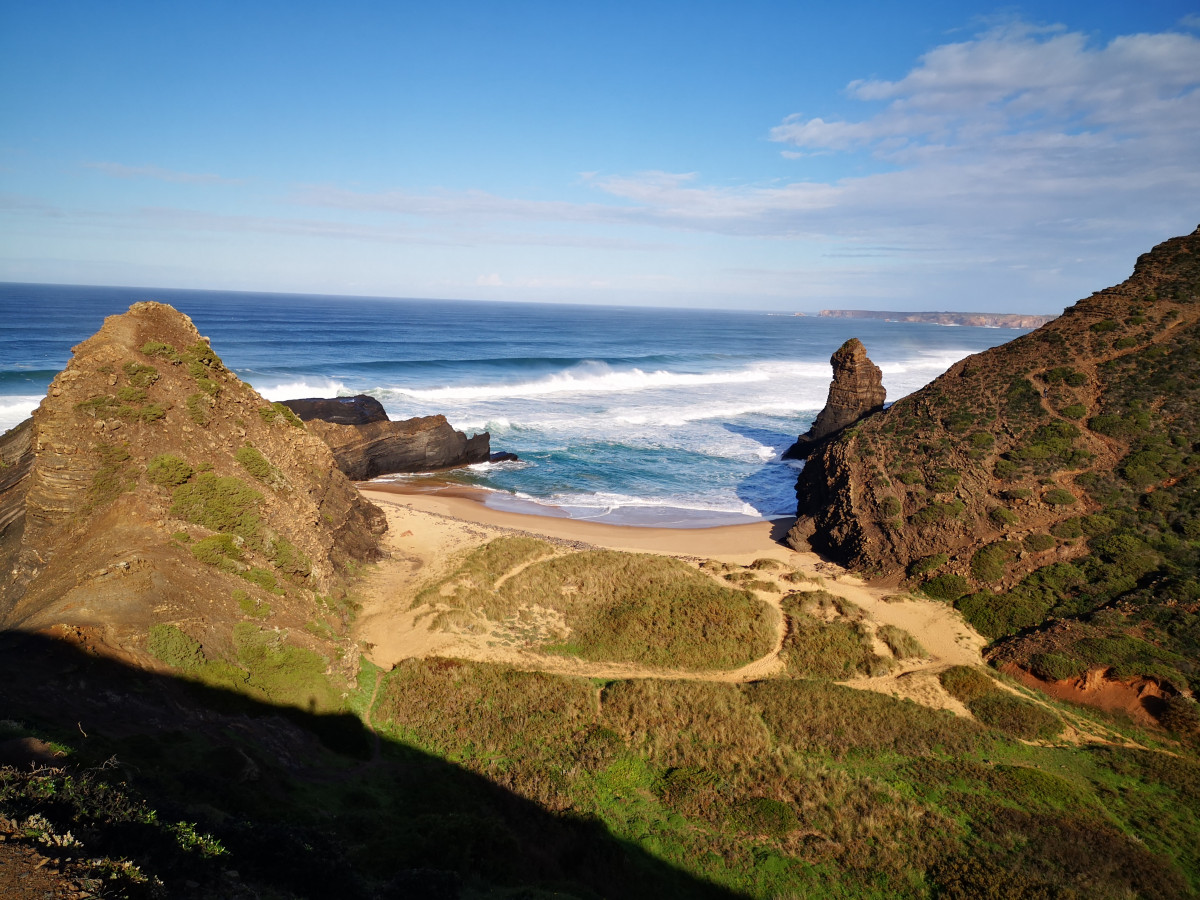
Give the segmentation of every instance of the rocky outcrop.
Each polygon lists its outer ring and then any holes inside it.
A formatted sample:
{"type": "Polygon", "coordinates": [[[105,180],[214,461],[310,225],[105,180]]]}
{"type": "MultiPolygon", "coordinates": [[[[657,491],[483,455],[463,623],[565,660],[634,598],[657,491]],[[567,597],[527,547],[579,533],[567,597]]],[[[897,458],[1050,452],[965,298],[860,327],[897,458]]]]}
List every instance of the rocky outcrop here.
{"type": "Polygon", "coordinates": [[[311,616],[314,597],[336,591],[350,562],[375,558],[386,522],[381,511],[363,499],[336,466],[329,448],[287,411],[269,403],[225,367],[188,317],[161,303],[136,303],[125,314],[108,318],[98,333],[79,345],[30,421],[5,435],[0,448],[0,627],[38,628],[53,623],[143,628],[155,621],[213,621],[218,608],[232,603],[231,618],[240,616],[234,595],[269,604],[286,626],[292,613],[299,630],[311,616]]]}
{"type": "Polygon", "coordinates": [[[865,348],[857,338],[850,338],[832,356],[833,377],[825,407],[820,412],[809,431],[802,435],[782,456],[786,459],[804,459],[825,442],[848,426],[869,414],[883,408],[885,397],[881,371],[867,356],[865,348]]]}
{"type": "Polygon", "coordinates": [[[490,434],[484,432],[469,438],[462,432],[455,430],[442,414],[399,421],[378,421],[360,425],[341,425],[316,419],[311,420],[306,424],[310,431],[324,440],[332,451],[338,466],[347,477],[355,481],[364,481],[386,474],[436,471],[490,461],[490,434]]]}
{"type": "Polygon", "coordinates": [[[395,422],[390,421],[380,402],[366,394],[347,398],[318,398],[282,401],[308,424],[309,430],[323,439],[332,451],[338,467],[352,480],[363,481],[389,474],[436,471],[490,461],[490,433],[484,432],[468,438],[465,434],[452,428],[444,416],[419,417],[395,422]]]}
{"type": "Polygon", "coordinates": [[[365,394],[361,394],[352,397],[296,399],[281,401],[287,406],[303,421],[317,419],[334,424],[343,425],[362,425],[388,420],[388,416],[383,406],[377,399],[365,394]]]}

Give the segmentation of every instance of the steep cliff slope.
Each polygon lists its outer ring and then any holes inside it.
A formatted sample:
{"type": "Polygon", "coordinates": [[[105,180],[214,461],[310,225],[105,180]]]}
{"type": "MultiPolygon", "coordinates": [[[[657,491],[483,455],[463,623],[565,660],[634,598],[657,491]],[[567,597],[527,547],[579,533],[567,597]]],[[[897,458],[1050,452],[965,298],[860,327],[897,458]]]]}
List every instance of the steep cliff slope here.
{"type": "Polygon", "coordinates": [[[31,421],[5,435],[0,459],[0,625],[29,629],[55,624],[105,626],[143,635],[154,622],[190,622],[196,635],[217,621],[227,626],[248,611],[274,610],[277,624],[302,624],[312,616],[321,595],[333,591],[350,562],[373,558],[386,521],[335,467],[329,449],[286,410],[267,402],[227,370],[187,317],[160,303],[137,303],[125,314],[108,318],[98,333],[75,348],[71,362],[55,379],[31,421]]]}
{"type": "Polygon", "coordinates": [[[1010,343],[962,360],[932,384],[859,423],[811,457],[797,482],[799,522],[790,537],[861,571],[924,586],[927,592],[956,602],[972,622],[992,639],[1023,633],[1022,651],[1007,648],[1012,659],[1028,664],[1040,653],[1044,675],[1080,674],[1088,665],[1111,665],[1126,673],[1152,674],[1197,688],[1199,548],[1200,416],[1200,231],[1164,242],[1140,258],[1129,280],[1078,302],[1057,319],[1010,343]],[[1054,619],[1072,620],[1079,626],[1067,640],[1059,623],[1054,640],[1026,631],[1054,619]]]}

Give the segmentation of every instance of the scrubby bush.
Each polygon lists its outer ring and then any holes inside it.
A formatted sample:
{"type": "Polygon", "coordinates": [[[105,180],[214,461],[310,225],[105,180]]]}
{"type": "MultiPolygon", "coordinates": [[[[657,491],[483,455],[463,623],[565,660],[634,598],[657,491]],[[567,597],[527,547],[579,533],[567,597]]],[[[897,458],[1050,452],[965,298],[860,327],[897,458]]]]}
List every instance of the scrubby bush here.
{"type": "Polygon", "coordinates": [[[921,592],[934,599],[952,602],[965,595],[970,589],[970,584],[962,575],[948,573],[934,577],[926,581],[921,587],[921,592]]]}
{"type": "Polygon", "coordinates": [[[160,454],[151,459],[147,466],[146,473],[147,477],[152,483],[165,487],[176,487],[188,481],[194,473],[193,468],[184,460],[177,456],[170,454],[160,454]]]}
{"type": "Polygon", "coordinates": [[[1062,722],[1056,715],[1048,710],[1009,694],[997,691],[974,698],[967,706],[980,722],[1016,738],[1027,740],[1051,739],[1062,730],[1062,722]]]}
{"type": "Polygon", "coordinates": [[[1019,522],[1019,517],[1009,510],[1003,507],[993,507],[988,514],[991,521],[997,526],[1002,528],[1011,526],[1019,522]]]}
{"type": "Polygon", "coordinates": [[[234,571],[238,568],[235,564],[242,560],[243,554],[234,536],[227,534],[217,534],[202,539],[194,544],[191,548],[192,554],[201,562],[221,568],[226,571],[234,571]]]}
{"type": "Polygon", "coordinates": [[[961,702],[966,703],[976,698],[997,690],[994,681],[981,670],[967,666],[958,665],[950,667],[939,674],[939,680],[944,689],[952,696],[961,702]]]}
{"type": "Polygon", "coordinates": [[[970,567],[972,575],[978,580],[986,582],[995,582],[1003,578],[1008,563],[1012,555],[1012,548],[1006,543],[1001,542],[988,545],[975,552],[971,558],[970,567]]]}
{"type": "Polygon", "coordinates": [[[898,659],[921,658],[926,657],[928,653],[918,640],[906,630],[889,624],[883,624],[876,630],[876,634],[888,647],[898,659]]]}
{"type": "Polygon", "coordinates": [[[1083,533],[1080,518],[1073,517],[1057,523],[1050,528],[1050,532],[1053,536],[1064,539],[1071,539],[1080,537],[1083,533]]]}
{"type": "Polygon", "coordinates": [[[1087,672],[1087,665],[1083,661],[1059,652],[1034,653],[1030,659],[1030,671],[1039,678],[1049,681],[1061,681],[1077,677],[1087,672]]]}
{"type": "Polygon", "coordinates": [[[173,624],[155,624],[149,630],[147,641],[147,650],[158,659],[174,668],[187,670],[196,668],[206,661],[200,643],[173,624]]]}
{"type": "Polygon", "coordinates": [[[140,389],[146,389],[159,380],[158,370],[154,367],[130,361],[124,364],[123,370],[132,387],[140,389]]]}
{"type": "Polygon", "coordinates": [[[236,460],[247,472],[260,481],[266,481],[272,476],[272,467],[262,453],[250,444],[246,444],[234,454],[236,460]]]}
{"type": "Polygon", "coordinates": [[[1080,403],[1072,403],[1058,410],[1062,415],[1072,419],[1082,419],[1087,413],[1087,407],[1080,403]]]}
{"type": "Polygon", "coordinates": [[[180,355],[176,348],[169,344],[157,341],[148,341],[141,348],[141,353],[147,356],[160,358],[168,361],[174,364],[178,364],[181,360],[180,355]]]}
{"type": "Polygon", "coordinates": [[[1051,535],[1042,533],[1035,533],[1026,536],[1022,542],[1024,547],[1031,552],[1043,552],[1056,546],[1056,541],[1051,535]]]}
{"type": "Polygon", "coordinates": [[[949,559],[948,555],[944,553],[940,553],[919,559],[909,563],[906,571],[909,577],[914,577],[934,571],[947,563],[949,559]]]}
{"type": "Polygon", "coordinates": [[[207,472],[198,474],[194,480],[175,489],[171,513],[192,523],[202,525],[213,530],[238,535],[249,541],[257,540],[260,521],[258,509],[263,497],[237,478],[217,476],[207,472]]]}
{"type": "Polygon", "coordinates": [[[892,496],[888,496],[883,499],[880,505],[881,514],[886,518],[891,518],[899,515],[902,510],[902,506],[899,500],[892,496]]]}

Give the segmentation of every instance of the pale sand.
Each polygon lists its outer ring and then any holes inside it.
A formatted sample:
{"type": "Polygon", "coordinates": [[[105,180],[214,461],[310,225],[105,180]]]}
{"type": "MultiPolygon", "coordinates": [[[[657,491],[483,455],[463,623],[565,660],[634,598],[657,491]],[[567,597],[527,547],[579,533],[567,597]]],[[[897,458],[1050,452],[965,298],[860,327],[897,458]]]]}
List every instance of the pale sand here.
{"type": "MultiPolygon", "coordinates": [[[[783,636],[782,627],[773,652],[737,670],[703,673],[661,670],[623,664],[601,664],[500,646],[495,633],[449,633],[429,630],[419,611],[408,608],[419,587],[444,571],[458,556],[498,535],[516,531],[558,541],[626,551],[656,553],[692,560],[711,559],[743,566],[766,556],[819,579],[824,589],[853,601],[877,622],[895,625],[912,633],[930,653],[928,659],[904,661],[891,676],[847,682],[850,686],[908,698],[965,715],[966,709],[942,690],[935,675],[949,665],[982,665],[981,650],[985,642],[947,605],[921,600],[883,602],[895,589],[876,588],[810,552],[796,552],[772,539],[785,533],[787,522],[681,529],[619,526],[552,516],[529,515],[493,509],[482,503],[482,492],[460,487],[408,490],[402,487],[360,486],[365,497],[384,510],[390,526],[385,545],[389,553],[363,584],[363,608],[356,624],[356,638],[370,645],[369,659],[386,670],[405,658],[439,655],[509,664],[524,669],[602,678],[659,677],[741,682],[777,675],[783,667],[778,655],[783,636]]],[[[781,586],[778,591],[759,591],[758,596],[778,611],[780,598],[796,586],[781,586]]]]}

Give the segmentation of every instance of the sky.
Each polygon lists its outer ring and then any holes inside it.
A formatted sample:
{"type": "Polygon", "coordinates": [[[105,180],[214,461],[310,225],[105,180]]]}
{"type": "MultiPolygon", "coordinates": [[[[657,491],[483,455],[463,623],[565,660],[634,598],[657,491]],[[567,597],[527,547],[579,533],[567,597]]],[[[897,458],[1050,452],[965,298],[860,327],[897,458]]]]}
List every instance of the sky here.
{"type": "Polygon", "coordinates": [[[987,4],[970,2],[579,2],[290,2],[114,3],[0,0],[0,280],[354,295],[815,311],[824,308],[1052,312],[1128,276],[1138,253],[1200,224],[1200,6],[1193,2],[987,4]]]}

